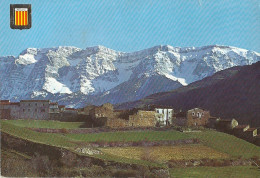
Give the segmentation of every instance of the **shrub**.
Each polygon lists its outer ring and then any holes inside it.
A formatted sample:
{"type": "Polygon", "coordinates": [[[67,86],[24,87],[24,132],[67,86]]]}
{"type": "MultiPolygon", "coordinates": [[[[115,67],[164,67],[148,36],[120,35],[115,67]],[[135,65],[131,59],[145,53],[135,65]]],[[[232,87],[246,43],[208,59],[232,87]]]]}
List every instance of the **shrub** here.
{"type": "Polygon", "coordinates": [[[65,128],[62,128],[61,131],[61,133],[67,134],[68,132],[69,131],[65,128]]]}

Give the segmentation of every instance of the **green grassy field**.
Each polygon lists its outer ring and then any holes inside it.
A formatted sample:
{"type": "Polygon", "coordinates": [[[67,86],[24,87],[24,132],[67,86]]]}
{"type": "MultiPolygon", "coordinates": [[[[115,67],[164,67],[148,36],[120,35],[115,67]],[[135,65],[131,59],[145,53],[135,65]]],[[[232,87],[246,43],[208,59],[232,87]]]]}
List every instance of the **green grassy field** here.
{"type": "Polygon", "coordinates": [[[170,171],[171,177],[184,178],[192,177],[193,178],[226,178],[224,177],[233,178],[259,178],[260,176],[260,170],[256,168],[258,167],[248,166],[230,166],[226,167],[200,167],[184,168],[180,168],[170,169],[170,171]]]}
{"type": "Polygon", "coordinates": [[[150,141],[165,140],[178,140],[182,139],[193,138],[193,136],[191,135],[186,134],[173,130],[171,131],[131,131],[111,132],[96,133],[86,134],[66,134],[66,137],[71,138],[75,140],[88,142],[101,141],[108,141],[106,142],[113,141],[137,141],[146,140],[150,141]]]}
{"type": "Polygon", "coordinates": [[[47,133],[42,133],[33,131],[29,129],[17,126],[6,122],[1,121],[1,132],[4,132],[17,137],[28,140],[38,143],[42,143],[44,144],[62,147],[74,147],[78,146],[76,144],[72,142],[72,139],[69,139],[69,138],[62,135],[63,134],[47,133]]]}
{"type": "MultiPolygon", "coordinates": [[[[254,156],[260,156],[260,147],[257,146],[243,140],[235,137],[231,135],[211,130],[206,130],[201,132],[189,133],[184,133],[173,130],[169,131],[131,131],[109,132],[98,133],[84,134],[65,134],[45,133],[41,133],[30,130],[25,128],[21,126],[16,126],[20,124],[15,124],[15,122],[20,123],[20,121],[6,121],[1,120],[1,130],[12,135],[26,139],[36,142],[51,145],[63,147],[68,147],[73,148],[78,147],[78,144],[82,143],[98,141],[136,141],[147,140],[151,141],[166,140],[175,140],[191,138],[198,138],[202,144],[220,152],[225,153],[234,157],[250,158],[254,156]]],[[[47,125],[51,125],[52,121],[45,121],[44,124],[47,125]]],[[[64,125],[62,122],[59,124],[64,125]]],[[[70,122],[65,124],[71,124],[70,122]]]]}
{"type": "Polygon", "coordinates": [[[83,122],[66,122],[54,121],[36,120],[4,120],[3,122],[9,123],[20,127],[35,128],[45,128],[60,129],[64,128],[69,129],[75,129],[79,128],[85,123],[83,122]]]}
{"type": "Polygon", "coordinates": [[[214,149],[228,154],[235,157],[250,158],[254,156],[259,156],[260,154],[260,147],[246,141],[242,139],[235,137],[235,136],[220,132],[209,130],[203,131],[205,132],[189,133],[193,136],[199,139],[202,143],[203,144],[210,147],[214,149]]]}

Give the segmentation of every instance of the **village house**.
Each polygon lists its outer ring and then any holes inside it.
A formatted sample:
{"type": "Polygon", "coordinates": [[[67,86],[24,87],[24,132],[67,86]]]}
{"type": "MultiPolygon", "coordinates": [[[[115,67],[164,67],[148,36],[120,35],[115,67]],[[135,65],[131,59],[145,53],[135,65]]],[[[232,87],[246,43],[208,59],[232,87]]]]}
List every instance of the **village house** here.
{"type": "Polygon", "coordinates": [[[214,117],[210,117],[208,120],[207,127],[209,128],[216,129],[216,125],[217,123],[220,119],[221,118],[214,117]]]}
{"type": "Polygon", "coordinates": [[[260,146],[260,134],[259,134],[255,136],[254,139],[254,144],[255,144],[259,146],[260,146]]]}
{"type": "Polygon", "coordinates": [[[186,112],[180,111],[182,112],[176,113],[174,115],[172,120],[173,125],[178,126],[187,126],[189,127],[206,126],[210,117],[210,112],[206,110],[199,108],[193,108],[195,109],[191,109],[186,112]]]}
{"type": "Polygon", "coordinates": [[[250,142],[254,142],[254,140],[257,135],[257,129],[255,128],[249,128],[244,132],[243,136],[243,140],[244,139],[250,142]]]}
{"type": "Polygon", "coordinates": [[[244,132],[250,128],[249,125],[239,125],[233,128],[233,133],[236,137],[243,138],[244,136],[244,132]]]}
{"type": "Polygon", "coordinates": [[[237,125],[238,127],[238,121],[236,119],[228,120],[224,119],[220,119],[216,124],[216,129],[220,131],[228,133],[232,133],[232,129],[236,127],[237,125]]]}
{"type": "Polygon", "coordinates": [[[60,112],[59,107],[57,102],[52,102],[54,103],[50,103],[49,106],[49,113],[59,113],[60,112]]]}
{"type": "Polygon", "coordinates": [[[100,106],[96,106],[89,110],[89,115],[93,118],[112,118],[114,115],[113,110],[114,112],[113,105],[109,103],[106,103],[100,106]]]}
{"type": "Polygon", "coordinates": [[[20,103],[20,119],[48,119],[50,118],[49,111],[50,101],[48,100],[21,100],[20,103]]]}
{"type": "Polygon", "coordinates": [[[171,108],[159,107],[161,108],[155,108],[155,112],[159,114],[157,118],[157,122],[159,125],[160,126],[167,126],[172,125],[173,111],[173,109],[171,108]]]}
{"type": "Polygon", "coordinates": [[[0,100],[0,119],[18,119],[20,114],[20,103],[15,102],[11,102],[8,100],[0,100]]]}
{"type": "Polygon", "coordinates": [[[172,120],[174,126],[187,126],[187,121],[186,112],[182,111],[179,112],[174,114],[173,118],[173,122],[172,120]]]}
{"type": "Polygon", "coordinates": [[[132,127],[155,127],[157,122],[158,118],[160,118],[161,114],[154,111],[145,111],[139,110],[138,112],[134,114],[129,116],[129,126],[132,127]]]}
{"type": "Polygon", "coordinates": [[[128,119],[116,118],[108,118],[106,126],[108,127],[115,128],[134,127],[155,127],[158,121],[158,118],[163,116],[161,115],[163,114],[156,113],[155,111],[151,111],[137,110],[136,112],[128,116],[128,119]]]}
{"type": "Polygon", "coordinates": [[[143,109],[150,111],[154,111],[159,114],[156,115],[157,121],[157,126],[163,127],[164,126],[169,126],[173,124],[173,120],[174,110],[171,106],[155,105],[148,105],[143,109]]]}
{"type": "Polygon", "coordinates": [[[195,126],[206,126],[207,123],[209,118],[210,118],[210,112],[206,110],[199,108],[193,108],[195,109],[188,110],[187,113],[187,125],[188,127],[195,126]]]}

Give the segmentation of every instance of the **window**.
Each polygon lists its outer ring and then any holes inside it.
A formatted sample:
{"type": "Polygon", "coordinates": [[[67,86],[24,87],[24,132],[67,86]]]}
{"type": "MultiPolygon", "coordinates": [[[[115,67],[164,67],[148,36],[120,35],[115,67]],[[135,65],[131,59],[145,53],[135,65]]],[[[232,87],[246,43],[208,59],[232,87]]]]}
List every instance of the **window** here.
{"type": "Polygon", "coordinates": [[[192,116],[195,116],[195,114],[196,113],[192,112],[192,116]]]}
{"type": "Polygon", "coordinates": [[[45,109],[41,109],[41,112],[45,112],[45,109]]]}
{"type": "Polygon", "coordinates": [[[25,112],[25,109],[23,109],[23,112],[25,112]]]}
{"type": "Polygon", "coordinates": [[[202,113],[202,116],[204,116],[204,113],[202,113]]]}
{"type": "Polygon", "coordinates": [[[27,105],[30,106],[30,103],[27,105]]]}
{"type": "Polygon", "coordinates": [[[28,109],[28,112],[30,112],[30,109],[28,109]]]}
{"type": "Polygon", "coordinates": [[[200,117],[200,113],[198,111],[197,116],[198,117],[200,117]]]}
{"type": "Polygon", "coordinates": [[[35,109],[35,112],[37,112],[37,109],[35,109]]]}
{"type": "Polygon", "coordinates": [[[37,106],[37,103],[35,103],[35,106],[37,106]]]}

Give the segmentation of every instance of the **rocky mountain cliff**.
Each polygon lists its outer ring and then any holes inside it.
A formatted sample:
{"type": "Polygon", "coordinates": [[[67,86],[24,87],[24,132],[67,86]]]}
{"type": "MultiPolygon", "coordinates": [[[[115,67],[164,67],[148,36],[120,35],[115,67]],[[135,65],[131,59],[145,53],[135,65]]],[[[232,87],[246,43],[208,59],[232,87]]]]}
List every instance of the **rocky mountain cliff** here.
{"type": "Polygon", "coordinates": [[[137,52],[128,53],[115,51],[102,46],[91,47],[84,49],[73,47],[44,48],[44,49],[29,48],[25,50],[17,57],[12,56],[0,57],[0,99],[9,99],[15,101],[23,99],[49,99],[73,107],[81,107],[89,103],[98,105],[106,102],[119,103],[137,100],[154,93],[162,92],[172,90],[212,75],[216,72],[235,66],[239,66],[251,64],[260,60],[260,54],[255,52],[233,47],[216,45],[200,47],[180,48],[166,45],[164,46],[157,46],[137,52]]]}

